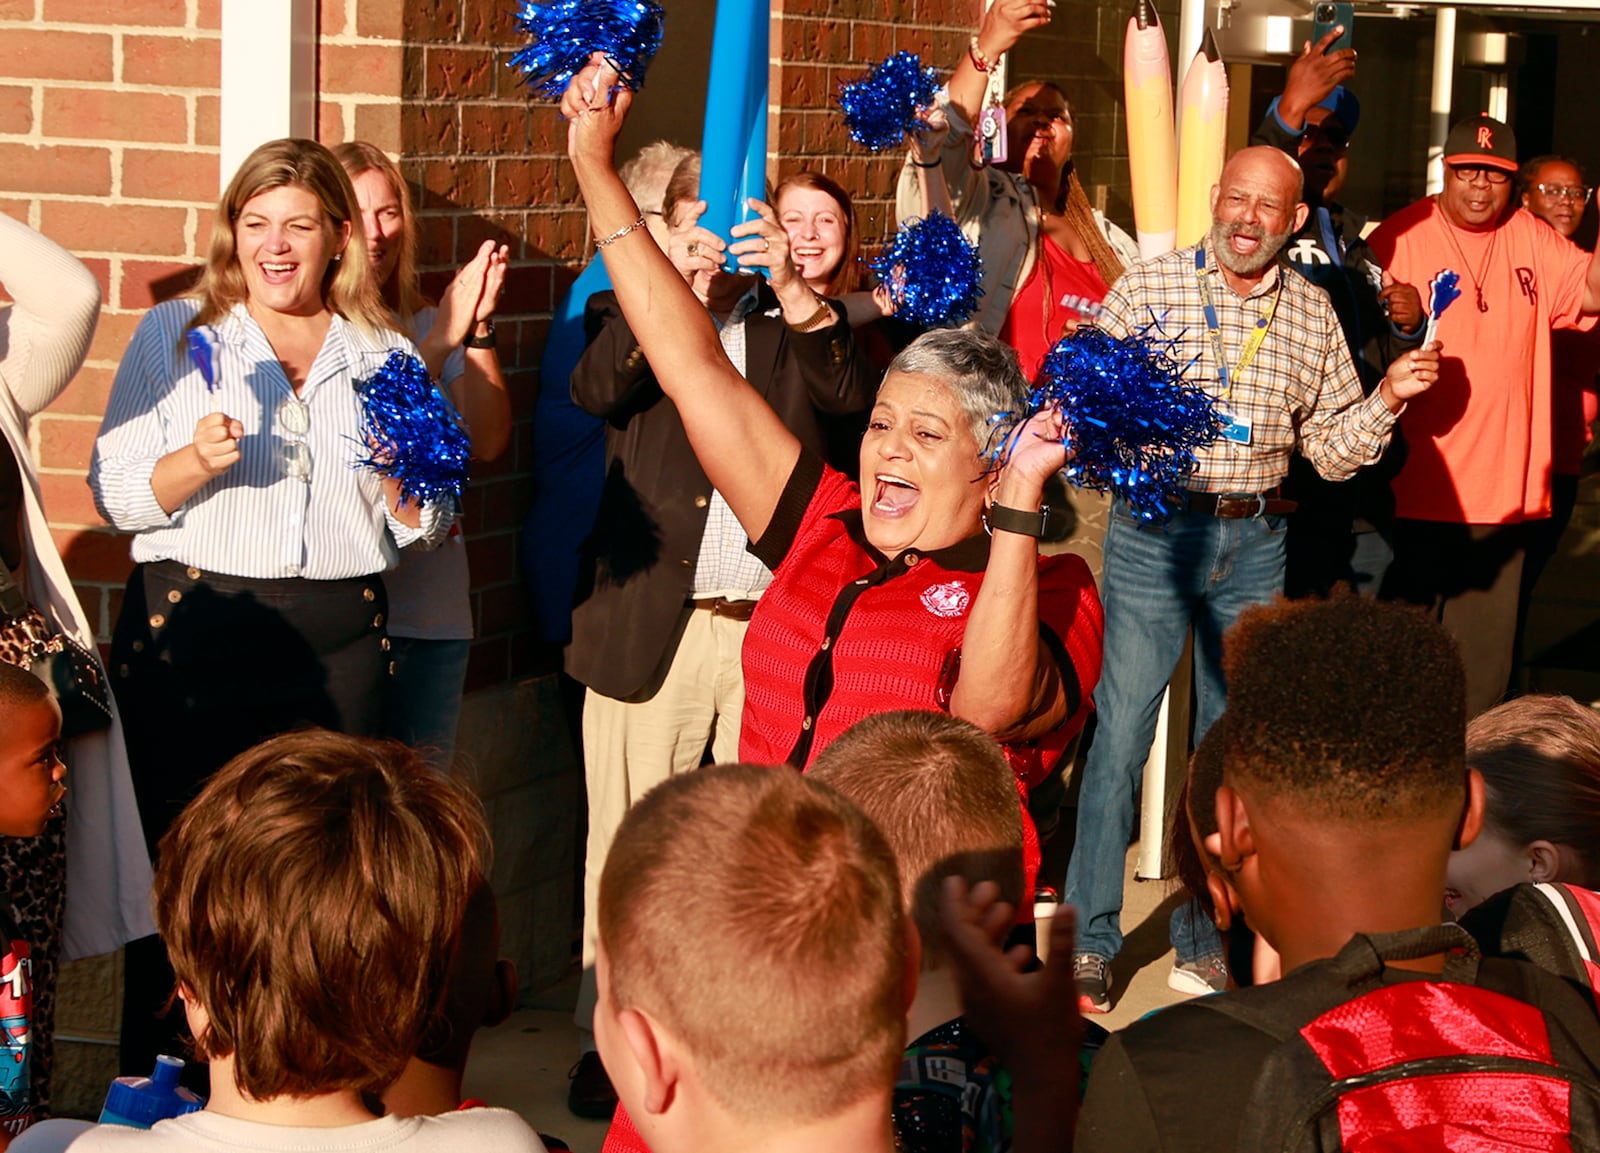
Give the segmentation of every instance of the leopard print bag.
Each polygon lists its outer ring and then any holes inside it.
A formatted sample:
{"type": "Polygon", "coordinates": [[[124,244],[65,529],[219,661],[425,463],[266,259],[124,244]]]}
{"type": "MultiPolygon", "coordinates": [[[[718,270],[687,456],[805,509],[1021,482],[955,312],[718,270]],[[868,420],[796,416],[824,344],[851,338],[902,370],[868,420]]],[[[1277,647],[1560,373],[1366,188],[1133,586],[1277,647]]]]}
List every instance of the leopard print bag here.
{"type": "Polygon", "coordinates": [[[26,601],[10,572],[0,565],[0,622],[0,661],[31,672],[49,686],[62,712],[62,740],[110,727],[111,709],[107,683],[96,655],[68,635],[53,632],[42,614],[26,601]]]}

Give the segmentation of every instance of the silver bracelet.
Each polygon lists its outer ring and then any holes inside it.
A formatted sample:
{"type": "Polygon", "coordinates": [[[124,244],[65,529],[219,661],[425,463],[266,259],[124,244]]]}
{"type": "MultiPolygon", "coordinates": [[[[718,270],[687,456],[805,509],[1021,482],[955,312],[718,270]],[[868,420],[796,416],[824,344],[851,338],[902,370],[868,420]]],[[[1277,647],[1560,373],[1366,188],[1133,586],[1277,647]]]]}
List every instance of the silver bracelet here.
{"type": "Polygon", "coordinates": [[[624,236],[645,226],[645,217],[641,214],[635,221],[617,230],[603,238],[597,238],[595,242],[596,249],[602,249],[624,236]]]}

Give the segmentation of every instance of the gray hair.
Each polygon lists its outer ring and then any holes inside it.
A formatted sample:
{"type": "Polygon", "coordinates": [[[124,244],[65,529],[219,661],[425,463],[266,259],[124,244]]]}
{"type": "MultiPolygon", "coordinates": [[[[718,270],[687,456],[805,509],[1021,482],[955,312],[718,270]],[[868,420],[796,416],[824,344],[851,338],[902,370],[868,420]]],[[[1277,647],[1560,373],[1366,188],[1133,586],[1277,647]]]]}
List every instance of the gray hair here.
{"type": "Polygon", "coordinates": [[[994,337],[975,329],[942,329],[925,332],[897,355],[887,370],[891,373],[926,375],[944,380],[970,421],[973,437],[981,453],[986,448],[992,429],[991,418],[1003,412],[1022,416],[1030,389],[1012,349],[994,337]]]}
{"type": "Polygon", "coordinates": [[[642,212],[653,213],[662,212],[664,195],[668,182],[681,161],[692,153],[690,149],[662,140],[658,140],[644,146],[639,153],[621,166],[618,174],[642,212]]]}

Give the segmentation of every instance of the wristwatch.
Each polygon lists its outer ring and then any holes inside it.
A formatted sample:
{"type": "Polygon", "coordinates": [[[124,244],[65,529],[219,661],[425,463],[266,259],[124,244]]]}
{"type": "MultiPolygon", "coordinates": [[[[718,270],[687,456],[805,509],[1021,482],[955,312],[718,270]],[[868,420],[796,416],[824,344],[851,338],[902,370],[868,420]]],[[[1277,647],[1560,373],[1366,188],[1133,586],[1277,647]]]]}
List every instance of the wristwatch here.
{"type": "Polygon", "coordinates": [[[487,329],[483,335],[469,334],[463,342],[463,347],[471,349],[494,349],[496,345],[496,332],[493,320],[489,319],[483,322],[487,329]]]}
{"type": "Polygon", "coordinates": [[[1049,513],[1049,505],[1042,505],[1037,511],[1021,510],[995,504],[989,507],[985,515],[985,525],[992,532],[998,530],[1039,538],[1043,538],[1049,513]]]}

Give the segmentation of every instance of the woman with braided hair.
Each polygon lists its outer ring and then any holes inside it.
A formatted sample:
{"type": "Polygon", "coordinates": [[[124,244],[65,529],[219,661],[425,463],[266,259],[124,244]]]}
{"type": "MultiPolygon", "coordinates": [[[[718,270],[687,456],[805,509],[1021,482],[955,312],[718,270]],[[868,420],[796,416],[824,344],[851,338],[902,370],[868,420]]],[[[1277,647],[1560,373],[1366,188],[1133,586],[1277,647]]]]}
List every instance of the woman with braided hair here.
{"type": "Polygon", "coordinates": [[[1053,83],[1031,79],[1012,88],[1001,103],[1005,116],[1006,158],[995,164],[980,164],[972,126],[980,120],[990,72],[1025,32],[1050,22],[1047,0],[996,0],[926,119],[926,128],[913,136],[898,190],[897,209],[901,220],[937,209],[953,217],[984,257],[984,293],[975,316],[978,325],[1015,347],[1025,375],[1031,379],[1049,348],[1084,317],[1080,305],[1097,304],[1125,266],[1138,258],[1135,241],[1091,207],[1073,165],[1073,123],[1066,94],[1053,83]]]}

